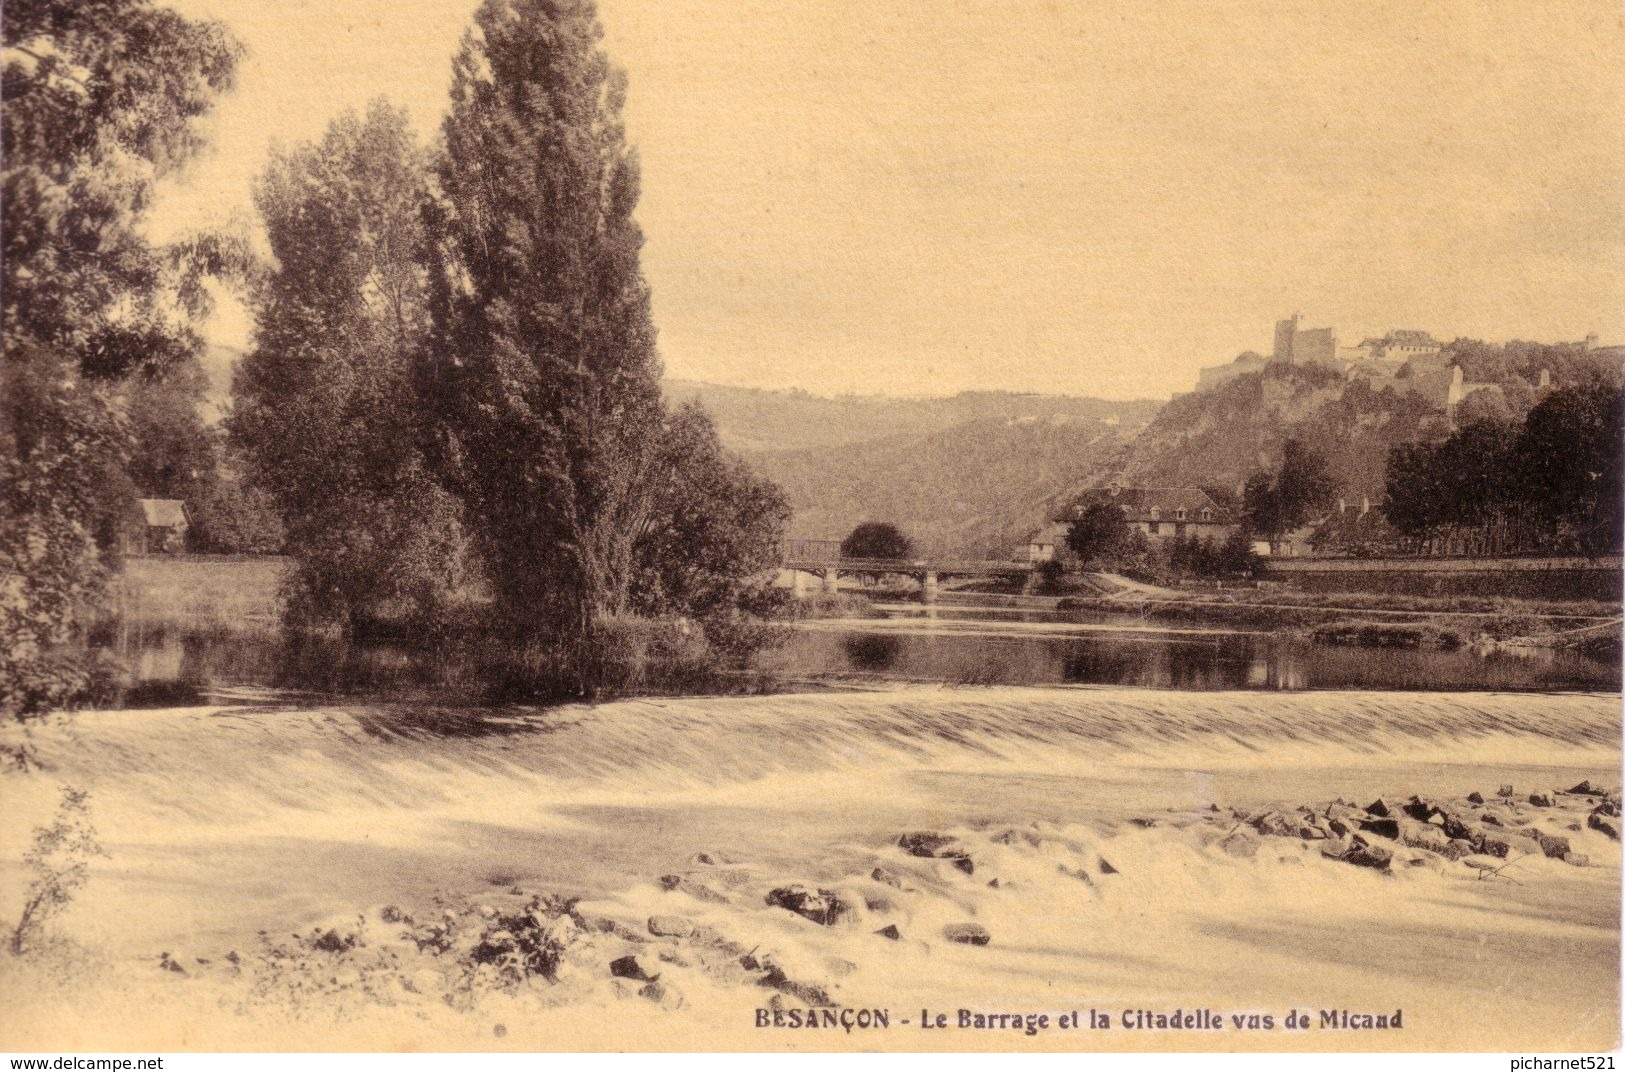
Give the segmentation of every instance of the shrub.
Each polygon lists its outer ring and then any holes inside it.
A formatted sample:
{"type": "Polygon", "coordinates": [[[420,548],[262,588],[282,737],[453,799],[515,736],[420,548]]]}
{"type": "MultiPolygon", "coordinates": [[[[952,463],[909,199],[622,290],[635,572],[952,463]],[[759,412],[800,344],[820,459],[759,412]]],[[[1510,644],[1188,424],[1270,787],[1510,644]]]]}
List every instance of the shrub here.
{"type": "Polygon", "coordinates": [[[64,785],[61,790],[62,799],[52,823],[35,829],[31,848],[23,857],[24,867],[35,875],[26,893],[23,909],[10,941],[11,953],[19,956],[36,942],[48,921],[65,910],[89,878],[89,858],[98,855],[106,855],[89,820],[88,792],[64,785]]]}

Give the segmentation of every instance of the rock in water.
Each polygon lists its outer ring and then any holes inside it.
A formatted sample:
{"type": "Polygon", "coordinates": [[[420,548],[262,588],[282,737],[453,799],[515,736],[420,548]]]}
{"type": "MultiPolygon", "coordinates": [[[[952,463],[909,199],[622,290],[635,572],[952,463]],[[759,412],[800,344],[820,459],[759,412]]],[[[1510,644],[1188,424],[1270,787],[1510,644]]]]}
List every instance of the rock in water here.
{"type": "Polygon", "coordinates": [[[902,888],[901,879],[893,872],[883,867],[876,866],[871,873],[871,878],[877,882],[898,889],[902,888]]]}
{"type": "Polygon", "coordinates": [[[1557,835],[1552,835],[1539,831],[1532,831],[1544,855],[1549,858],[1562,859],[1571,852],[1571,845],[1568,838],[1557,835]]]}
{"type": "Polygon", "coordinates": [[[904,833],[899,839],[898,845],[912,856],[932,858],[942,855],[942,851],[957,843],[957,839],[951,836],[930,832],[904,833]]]}
{"type": "Polygon", "coordinates": [[[970,922],[949,924],[943,930],[944,937],[954,943],[982,946],[989,945],[991,938],[990,933],[979,924],[970,922]]]}
{"type": "Polygon", "coordinates": [[[685,917],[665,915],[657,915],[649,918],[647,925],[650,933],[658,937],[687,938],[695,932],[695,924],[685,917]]]}
{"type": "Polygon", "coordinates": [[[1387,872],[1391,870],[1393,855],[1390,850],[1376,845],[1361,845],[1354,848],[1342,857],[1345,862],[1358,866],[1387,872]]]}
{"type": "Polygon", "coordinates": [[[675,987],[659,981],[650,981],[638,991],[639,996],[658,1004],[662,1009],[673,1010],[682,1008],[685,1003],[680,991],[675,987]]]}
{"type": "Polygon", "coordinates": [[[1617,841],[1621,838],[1617,821],[1594,812],[1589,816],[1588,825],[1593,829],[1600,831],[1610,838],[1617,841]]]}
{"type": "Polygon", "coordinates": [[[1400,822],[1397,818],[1385,817],[1376,819],[1369,819],[1360,823],[1360,829],[1364,832],[1372,833],[1391,840],[1398,839],[1400,830],[1400,822]]]}
{"type": "Polygon", "coordinates": [[[1260,843],[1255,836],[1244,830],[1237,830],[1222,840],[1219,844],[1220,848],[1229,856],[1237,858],[1250,858],[1256,856],[1260,843]]]}
{"type": "Polygon", "coordinates": [[[658,979],[660,974],[658,971],[652,971],[644,958],[634,954],[628,954],[610,962],[610,972],[613,977],[646,982],[652,982],[658,979]]]}
{"type": "Polygon", "coordinates": [[[812,889],[799,884],[772,890],[766,897],[766,903],[772,906],[784,908],[823,926],[833,926],[842,920],[855,915],[853,907],[845,902],[835,891],[824,889],[812,889]]]}
{"type": "Polygon", "coordinates": [[[898,927],[894,924],[890,924],[874,932],[874,934],[892,941],[900,941],[902,936],[898,927]]]}
{"type": "Polygon", "coordinates": [[[1485,798],[1479,791],[1473,791],[1465,798],[1471,803],[1481,805],[1487,802],[1485,798]]]}
{"type": "Polygon", "coordinates": [[[1538,791],[1530,794],[1527,801],[1532,805],[1539,807],[1550,807],[1554,806],[1553,796],[1550,792],[1544,791],[1538,791]]]}
{"type": "Polygon", "coordinates": [[[914,832],[904,834],[899,838],[898,845],[911,855],[919,857],[952,860],[955,867],[967,874],[974,873],[974,866],[969,853],[954,837],[931,832],[914,832]]]}

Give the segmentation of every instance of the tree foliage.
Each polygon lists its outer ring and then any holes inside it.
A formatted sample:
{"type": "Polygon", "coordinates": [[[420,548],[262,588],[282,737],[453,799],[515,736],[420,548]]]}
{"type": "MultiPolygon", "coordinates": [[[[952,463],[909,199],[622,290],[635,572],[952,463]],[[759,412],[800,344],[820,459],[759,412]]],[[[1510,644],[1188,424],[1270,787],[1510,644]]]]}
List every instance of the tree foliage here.
{"type": "Polygon", "coordinates": [[[443,198],[435,214],[434,335],[421,363],[425,399],[431,401],[436,463],[476,526],[503,622],[519,635],[586,654],[596,621],[629,609],[637,537],[660,507],[654,482],[663,417],[649,293],[638,265],[643,236],[632,214],[639,196],[639,164],[626,143],[622,121],[626,82],[600,49],[601,28],[590,0],[485,0],[455,60],[451,100],[438,176],[443,198]]]}
{"type": "Polygon", "coordinates": [[[1522,424],[1483,420],[1466,423],[1441,440],[1401,445],[1389,454],[1383,510],[1389,523],[1415,547],[1475,553],[1544,550],[1596,552],[1620,548],[1622,527],[1621,410],[1625,395],[1608,383],[1595,379],[1552,391],[1530,410],[1522,424]]]}
{"type": "Polygon", "coordinates": [[[1083,513],[1072,522],[1067,531],[1066,546],[1086,566],[1117,565],[1122,558],[1141,549],[1134,537],[1136,533],[1129,523],[1122,509],[1112,503],[1094,503],[1084,509],[1083,513]]]}
{"type": "Polygon", "coordinates": [[[863,522],[858,525],[842,540],[839,550],[842,558],[907,560],[914,558],[915,550],[913,543],[895,524],[888,522],[863,522]]]}
{"type": "Polygon", "coordinates": [[[755,475],[744,462],[723,450],[712,421],[699,406],[690,403],[669,414],[662,429],[650,478],[660,497],[634,538],[635,576],[630,609],[639,615],[696,617],[716,650],[741,659],[766,639],[754,623],[772,613],[778,594],[769,584],[778,561],[778,544],[792,511],[779,487],[755,475]]]}
{"type": "Polygon", "coordinates": [[[156,377],[196,355],[201,343],[191,323],[208,305],[202,277],[236,259],[229,243],[201,239],[170,249],[153,246],[141,229],[155,181],[187,162],[200,145],[196,121],[230,83],[239,48],[218,23],[191,20],[142,0],[18,0],[7,5],[0,40],[6,100],[0,119],[5,156],[0,172],[5,391],[0,391],[0,666],[0,712],[25,713],[63,704],[85,683],[85,673],[50,650],[71,640],[103,574],[93,532],[105,514],[106,476],[126,463],[133,443],[126,393],[134,377],[156,377]]]}
{"type": "Polygon", "coordinates": [[[1294,437],[1283,443],[1281,464],[1274,472],[1262,471],[1254,473],[1246,482],[1243,494],[1243,515],[1250,530],[1273,541],[1310,520],[1330,503],[1338,488],[1323,454],[1294,437]]]}
{"type": "Polygon", "coordinates": [[[407,114],[378,101],[363,116],[348,112],[332,122],[321,141],[274,155],[255,191],[276,263],[254,295],[257,318],[256,344],[237,369],[230,429],[255,479],[274,499],[284,520],[287,544],[299,565],[290,609],[298,620],[366,629],[395,613],[433,622],[462,578],[464,557],[458,505],[433,478],[416,443],[421,418],[413,377],[413,357],[425,343],[428,329],[421,208],[428,195],[427,161],[412,139],[407,114]]]}

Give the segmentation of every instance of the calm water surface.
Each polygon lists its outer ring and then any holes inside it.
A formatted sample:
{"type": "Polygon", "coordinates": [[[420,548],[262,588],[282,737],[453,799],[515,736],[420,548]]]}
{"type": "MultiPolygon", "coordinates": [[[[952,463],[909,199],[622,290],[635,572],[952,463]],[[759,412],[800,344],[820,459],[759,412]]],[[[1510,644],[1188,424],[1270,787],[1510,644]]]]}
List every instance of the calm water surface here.
{"type": "MultiPolygon", "coordinates": [[[[1620,665],[1568,653],[1492,654],[1322,646],[1290,636],[1152,625],[1129,618],[1059,621],[1051,612],[955,607],[924,612],[917,606],[892,608],[887,619],[813,622],[796,629],[786,645],[760,657],[760,668],[792,682],[898,681],[1022,685],[1082,684],[1196,690],[1276,690],[1343,689],[1442,691],[1619,691],[1620,665]]],[[[382,693],[417,687],[478,686],[466,669],[385,643],[345,643],[328,640],[286,640],[273,635],[190,630],[172,625],[124,623],[102,631],[95,642],[129,668],[129,706],[168,706],[208,699],[263,697],[267,690],[280,696],[382,693]]]]}

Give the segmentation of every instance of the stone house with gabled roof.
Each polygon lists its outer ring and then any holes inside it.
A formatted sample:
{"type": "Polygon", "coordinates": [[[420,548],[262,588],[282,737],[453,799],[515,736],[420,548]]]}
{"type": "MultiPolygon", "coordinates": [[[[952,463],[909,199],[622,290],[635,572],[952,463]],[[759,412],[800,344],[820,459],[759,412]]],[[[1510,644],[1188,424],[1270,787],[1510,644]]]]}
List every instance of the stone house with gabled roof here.
{"type": "Polygon", "coordinates": [[[1064,556],[1067,533],[1072,523],[1093,505],[1104,503],[1116,506],[1122,510],[1127,522],[1155,543],[1180,538],[1222,542],[1238,529],[1237,519],[1200,488],[1131,488],[1114,481],[1107,486],[1089,489],[1052,514],[1028,542],[1029,561],[1041,562],[1064,556]]]}

